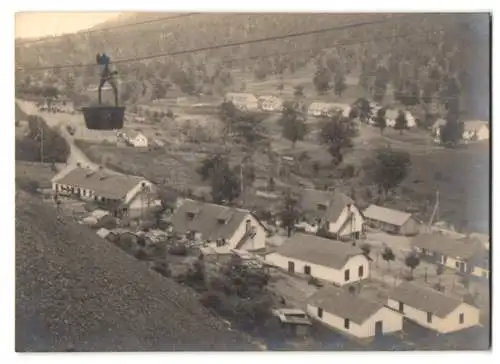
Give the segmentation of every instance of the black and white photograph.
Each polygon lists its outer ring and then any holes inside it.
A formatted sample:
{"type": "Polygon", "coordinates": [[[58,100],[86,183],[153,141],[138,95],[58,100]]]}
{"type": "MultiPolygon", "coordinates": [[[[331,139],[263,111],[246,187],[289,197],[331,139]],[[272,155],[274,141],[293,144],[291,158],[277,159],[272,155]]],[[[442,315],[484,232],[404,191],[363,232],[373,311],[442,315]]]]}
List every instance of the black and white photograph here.
{"type": "Polygon", "coordinates": [[[14,127],[15,141],[10,159],[15,161],[15,209],[15,241],[10,241],[15,274],[15,353],[146,352],[247,352],[491,351],[492,108],[492,11],[329,11],[290,12],[284,7],[279,11],[170,11],[166,2],[163,11],[68,12],[22,11],[15,13],[14,127]]]}

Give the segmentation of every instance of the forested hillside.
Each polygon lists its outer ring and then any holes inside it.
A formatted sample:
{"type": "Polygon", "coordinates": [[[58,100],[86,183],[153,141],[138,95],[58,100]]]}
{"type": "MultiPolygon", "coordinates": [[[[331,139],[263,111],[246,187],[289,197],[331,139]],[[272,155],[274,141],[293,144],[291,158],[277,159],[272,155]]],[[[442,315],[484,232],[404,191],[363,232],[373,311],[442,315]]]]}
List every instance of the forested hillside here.
{"type": "Polygon", "coordinates": [[[233,74],[236,70],[253,74],[255,78],[288,77],[311,66],[310,79],[317,75],[329,79],[343,79],[348,75],[359,78],[359,83],[377,97],[386,92],[389,85],[408,103],[441,103],[460,95],[461,107],[470,117],[489,119],[489,20],[487,14],[307,14],[198,14],[148,23],[155,18],[167,18],[166,14],[138,13],[108,23],[101,29],[140,22],[144,24],[58,38],[48,41],[25,43],[16,45],[16,64],[26,68],[16,74],[16,84],[54,83],[67,94],[78,93],[96,83],[97,69],[92,63],[97,52],[106,52],[116,61],[122,80],[122,99],[133,102],[139,91],[149,85],[153,87],[152,98],[162,98],[174,87],[186,94],[222,94],[233,89],[233,74]],[[170,57],[156,55],[314,30],[372,21],[387,19],[384,23],[360,26],[301,36],[193,53],[189,52],[170,57]],[[67,67],[71,65],[83,65],[79,67],[67,67]]]}

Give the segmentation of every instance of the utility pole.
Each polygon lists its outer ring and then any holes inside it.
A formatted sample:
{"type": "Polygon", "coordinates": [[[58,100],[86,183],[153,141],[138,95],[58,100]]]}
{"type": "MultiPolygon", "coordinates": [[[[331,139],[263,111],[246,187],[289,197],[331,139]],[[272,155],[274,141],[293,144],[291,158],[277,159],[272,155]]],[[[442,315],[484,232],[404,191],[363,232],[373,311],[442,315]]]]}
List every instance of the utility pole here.
{"type": "Polygon", "coordinates": [[[439,189],[437,189],[436,192],[436,200],[431,217],[429,221],[429,229],[430,229],[434,220],[434,218],[437,214],[437,219],[439,222],[439,189]]]}
{"type": "Polygon", "coordinates": [[[43,165],[44,161],[44,152],[43,147],[44,149],[44,143],[43,126],[42,127],[39,120],[39,122],[40,138],[40,146],[41,162],[43,165]]]}

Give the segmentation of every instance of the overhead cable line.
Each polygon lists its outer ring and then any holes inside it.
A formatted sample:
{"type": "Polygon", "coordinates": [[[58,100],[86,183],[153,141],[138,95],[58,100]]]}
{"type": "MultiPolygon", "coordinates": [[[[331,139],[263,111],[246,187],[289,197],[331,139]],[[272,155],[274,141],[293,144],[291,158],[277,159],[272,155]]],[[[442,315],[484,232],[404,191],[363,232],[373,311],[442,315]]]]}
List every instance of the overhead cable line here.
{"type": "MultiPolygon", "coordinates": [[[[228,43],[209,46],[155,54],[141,57],[137,57],[113,61],[113,64],[128,63],[153,59],[201,52],[238,46],[292,38],[309,35],[319,34],[329,32],[355,28],[371,25],[381,24],[394,21],[394,18],[393,18],[378,20],[361,22],[314,30],[291,33],[283,35],[265,37],[249,40],[228,43]]],[[[80,68],[83,67],[94,66],[93,62],[92,64],[83,64],[61,65],[34,67],[24,67],[18,66],[17,69],[21,70],[34,71],[56,69],[80,68]]],[[[397,18],[408,16],[406,14],[397,18]]]]}

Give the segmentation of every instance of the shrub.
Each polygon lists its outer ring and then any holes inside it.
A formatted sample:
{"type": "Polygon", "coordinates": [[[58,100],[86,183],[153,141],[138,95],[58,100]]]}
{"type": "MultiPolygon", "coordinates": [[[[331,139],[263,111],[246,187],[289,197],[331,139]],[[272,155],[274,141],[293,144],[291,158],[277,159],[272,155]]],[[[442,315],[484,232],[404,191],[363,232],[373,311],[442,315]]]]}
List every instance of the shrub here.
{"type": "Polygon", "coordinates": [[[173,255],[182,256],[186,256],[188,253],[187,247],[185,245],[181,244],[176,244],[169,248],[168,252],[173,255]]]}
{"type": "Polygon", "coordinates": [[[18,177],[20,178],[16,178],[16,184],[23,190],[29,193],[33,194],[37,193],[40,187],[39,182],[35,180],[29,178],[23,177],[18,177]]]}
{"type": "Polygon", "coordinates": [[[148,258],[148,256],[144,250],[140,249],[135,253],[135,257],[139,260],[147,260],[148,258]]]}
{"type": "Polygon", "coordinates": [[[162,275],[166,277],[171,277],[172,273],[168,263],[162,261],[160,262],[155,262],[153,265],[152,269],[162,275]]]}
{"type": "Polygon", "coordinates": [[[200,303],[207,308],[216,309],[221,305],[221,301],[220,297],[218,293],[213,291],[208,291],[203,293],[202,292],[200,299],[200,303]]]}

